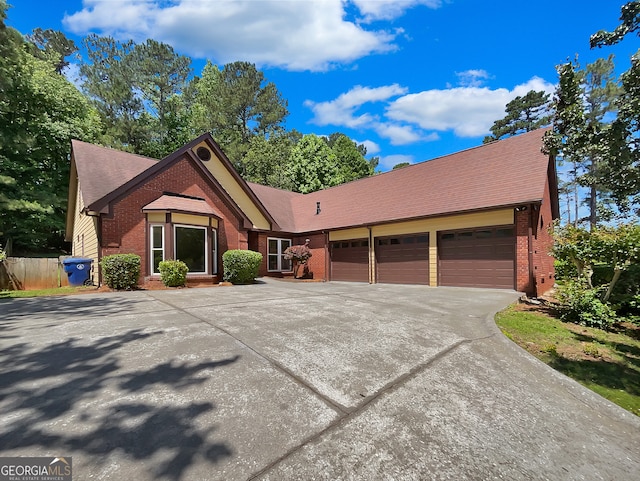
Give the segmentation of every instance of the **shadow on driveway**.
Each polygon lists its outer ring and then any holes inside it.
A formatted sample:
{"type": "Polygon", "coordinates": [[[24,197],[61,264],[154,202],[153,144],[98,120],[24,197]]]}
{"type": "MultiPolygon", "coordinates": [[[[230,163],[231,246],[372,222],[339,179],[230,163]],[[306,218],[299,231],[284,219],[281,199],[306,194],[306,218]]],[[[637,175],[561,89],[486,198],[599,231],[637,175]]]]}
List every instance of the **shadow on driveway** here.
{"type": "MultiPolygon", "coordinates": [[[[171,392],[202,383],[212,374],[200,371],[218,369],[236,362],[239,357],[196,363],[174,360],[158,364],[150,369],[128,372],[122,369],[118,351],[129,344],[149,339],[163,333],[135,329],[90,341],[75,337],[36,348],[27,342],[15,344],[0,350],[0,409],[5,420],[0,428],[0,444],[2,450],[27,455],[38,453],[63,451],[87,454],[86,458],[103,459],[116,450],[137,461],[148,460],[145,464],[155,479],[179,480],[196,457],[214,463],[233,454],[226,443],[211,441],[215,426],[197,427],[196,421],[201,416],[217,408],[212,402],[171,403],[171,396],[157,396],[150,394],[153,388],[161,384],[171,392]],[[110,401],[102,405],[105,394],[110,401]]],[[[83,299],[74,299],[82,306],[83,299]]]]}

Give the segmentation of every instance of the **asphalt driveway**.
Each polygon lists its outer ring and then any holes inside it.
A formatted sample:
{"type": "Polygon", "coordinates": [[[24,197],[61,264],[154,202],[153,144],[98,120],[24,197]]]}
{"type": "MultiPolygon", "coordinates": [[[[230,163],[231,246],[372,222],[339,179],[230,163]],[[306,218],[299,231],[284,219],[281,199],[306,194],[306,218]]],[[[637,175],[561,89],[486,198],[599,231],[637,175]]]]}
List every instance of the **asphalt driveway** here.
{"type": "Polygon", "coordinates": [[[445,480],[543,480],[626,480],[640,477],[640,419],[610,403],[539,362],[503,337],[493,322],[493,314],[517,298],[515,291],[337,283],[301,283],[267,280],[256,285],[82,295],[53,298],[5,300],[0,303],[0,456],[73,456],[74,480],[445,480]]]}

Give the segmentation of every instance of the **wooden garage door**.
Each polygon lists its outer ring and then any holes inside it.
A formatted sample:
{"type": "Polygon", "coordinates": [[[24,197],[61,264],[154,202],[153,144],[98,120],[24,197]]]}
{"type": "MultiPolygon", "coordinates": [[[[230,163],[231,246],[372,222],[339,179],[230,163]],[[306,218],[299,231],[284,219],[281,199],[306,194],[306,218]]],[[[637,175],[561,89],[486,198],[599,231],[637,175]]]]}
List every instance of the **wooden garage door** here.
{"type": "Polygon", "coordinates": [[[428,233],[376,238],[376,280],[380,283],[429,284],[429,240],[428,233]]]}
{"type": "Polygon", "coordinates": [[[338,281],[346,281],[369,282],[369,244],[367,239],[355,239],[357,240],[337,241],[331,243],[331,280],[338,281]]]}
{"type": "Polygon", "coordinates": [[[515,276],[515,243],[514,228],[510,226],[498,226],[451,232],[438,232],[438,269],[439,285],[446,286],[507,288],[513,289],[515,276]]]}

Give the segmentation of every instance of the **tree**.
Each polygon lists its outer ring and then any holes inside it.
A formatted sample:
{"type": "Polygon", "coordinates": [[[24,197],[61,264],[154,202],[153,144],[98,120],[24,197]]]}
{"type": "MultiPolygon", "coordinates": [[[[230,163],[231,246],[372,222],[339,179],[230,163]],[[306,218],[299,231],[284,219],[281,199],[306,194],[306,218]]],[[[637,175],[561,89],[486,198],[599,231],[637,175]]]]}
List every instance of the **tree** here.
{"type": "Polygon", "coordinates": [[[392,170],[395,170],[403,168],[411,165],[410,162],[402,162],[393,166],[392,170]]]}
{"type": "Polygon", "coordinates": [[[188,118],[185,108],[179,97],[185,87],[191,71],[190,66],[191,62],[190,58],[176,54],[171,46],[149,39],[143,44],[134,45],[131,56],[126,60],[135,66],[135,88],[141,92],[146,102],[146,110],[141,121],[146,122],[147,137],[142,143],[141,148],[138,153],[159,158],[166,156],[190,140],[188,135],[180,135],[179,131],[187,133],[189,129],[181,129],[181,125],[188,124],[188,118]]]}
{"type": "Polygon", "coordinates": [[[100,37],[92,33],[82,41],[90,61],[81,63],[80,72],[83,77],[82,87],[95,104],[102,117],[105,128],[101,143],[108,146],[134,152],[139,152],[148,135],[147,131],[139,120],[144,111],[144,103],[135,90],[137,74],[133,53],[135,45],[132,41],[122,43],[110,37],[100,37]]]}
{"type": "Polygon", "coordinates": [[[631,1],[621,7],[621,24],[612,32],[601,30],[592,35],[590,39],[591,48],[607,46],[613,45],[621,41],[628,34],[640,30],[640,1],[631,1]]]}
{"type": "Polygon", "coordinates": [[[254,136],[249,143],[249,148],[242,161],[243,165],[244,178],[248,181],[286,190],[292,190],[293,186],[287,171],[287,166],[290,160],[292,150],[301,135],[295,131],[287,134],[272,135],[268,138],[261,136],[254,136]]]}
{"type": "Polygon", "coordinates": [[[37,251],[49,247],[62,248],[69,172],[68,152],[71,138],[92,141],[101,129],[97,112],[91,108],[86,98],[47,61],[36,58],[30,54],[21,35],[15,30],[4,25],[6,2],[0,0],[0,90],[2,94],[0,101],[0,225],[1,244],[22,251],[37,251]]]}
{"type": "Polygon", "coordinates": [[[592,228],[599,222],[598,213],[607,212],[604,208],[607,197],[607,180],[604,175],[609,158],[609,145],[607,141],[610,125],[607,121],[608,116],[615,113],[615,103],[620,90],[613,77],[613,58],[601,59],[587,65],[586,70],[581,70],[576,62],[569,62],[558,67],[559,81],[553,101],[553,107],[555,112],[553,132],[544,139],[549,150],[560,155],[562,162],[573,164],[570,172],[574,189],[576,208],[575,222],[577,223],[578,186],[586,187],[589,193],[586,200],[589,208],[589,222],[592,228]]]}
{"type": "Polygon", "coordinates": [[[27,39],[32,45],[31,53],[38,58],[49,62],[54,66],[56,73],[61,74],[70,63],[65,59],[79,50],[74,41],[66,37],[62,32],[49,29],[43,30],[39,27],[34,29],[31,35],[27,35],[27,39]]]}
{"type": "Polygon", "coordinates": [[[551,96],[543,91],[537,91],[531,90],[524,97],[518,96],[506,105],[506,116],[502,119],[495,121],[490,130],[493,135],[484,138],[483,143],[488,143],[509,136],[538,129],[551,123],[551,116],[549,112],[549,97],[551,96]]]}
{"type": "Polygon", "coordinates": [[[585,145],[583,171],[583,175],[579,178],[580,185],[589,189],[588,203],[589,207],[589,223],[592,228],[596,226],[599,217],[598,213],[603,209],[607,192],[605,187],[606,181],[603,175],[608,161],[609,151],[607,137],[611,124],[605,121],[606,115],[614,113],[616,100],[620,93],[620,87],[615,83],[613,55],[606,59],[598,59],[586,67],[583,85],[584,93],[586,130],[590,138],[585,145]]]}
{"type": "Polygon", "coordinates": [[[324,140],[314,134],[308,134],[301,139],[292,150],[291,158],[286,171],[292,182],[294,191],[304,193],[312,192],[341,184],[342,180],[341,174],[337,164],[337,159],[335,154],[324,140]]]}
{"type": "Polygon", "coordinates": [[[256,69],[255,65],[247,62],[235,62],[225,65],[222,69],[208,62],[204,67],[201,78],[197,79],[195,84],[194,129],[198,131],[209,131],[221,146],[242,176],[245,172],[243,160],[248,151],[251,139],[256,136],[268,137],[283,131],[284,120],[288,114],[286,101],[282,97],[273,83],[265,83],[264,74],[256,69]]]}
{"type": "MultiPolygon", "coordinates": [[[[622,93],[617,100],[618,115],[613,122],[606,138],[609,162],[602,176],[609,182],[605,183],[617,205],[623,213],[631,212],[635,207],[636,214],[640,214],[640,49],[631,58],[631,67],[621,75],[622,93]]],[[[628,2],[621,7],[620,25],[611,32],[602,30],[592,35],[590,39],[591,48],[609,46],[620,42],[629,34],[635,32],[640,36],[640,1],[628,2]]]]}
{"type": "Polygon", "coordinates": [[[366,149],[363,145],[359,145],[344,134],[340,133],[333,133],[327,139],[327,143],[335,154],[340,175],[343,183],[348,182],[369,176],[374,175],[374,169],[377,164],[377,158],[374,165],[365,159],[366,149]]]}
{"type": "Polygon", "coordinates": [[[594,287],[593,274],[597,265],[611,269],[613,275],[604,277],[607,288],[603,293],[603,300],[608,300],[614,287],[619,278],[621,273],[628,269],[631,265],[640,263],[640,225],[628,224],[623,224],[616,226],[602,226],[590,231],[583,228],[570,225],[554,228],[554,243],[552,254],[557,260],[569,262],[573,265],[576,278],[584,279],[589,289],[594,287]]]}

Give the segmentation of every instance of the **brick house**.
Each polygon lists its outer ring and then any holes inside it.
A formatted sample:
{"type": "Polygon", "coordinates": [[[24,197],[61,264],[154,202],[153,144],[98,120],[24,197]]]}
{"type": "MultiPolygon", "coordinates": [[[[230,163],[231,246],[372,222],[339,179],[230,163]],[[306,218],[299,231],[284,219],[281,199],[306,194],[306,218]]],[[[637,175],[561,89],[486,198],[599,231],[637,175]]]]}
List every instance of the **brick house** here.
{"type": "Polygon", "coordinates": [[[542,129],[310,194],[298,194],[244,181],[209,134],[204,134],[160,161],[73,140],[67,222],[67,240],[72,242],[73,255],[94,259],[93,282],[100,282],[99,259],[113,253],[135,253],[141,255],[142,281],[158,280],[157,262],[178,257],[190,267],[189,282],[216,283],[222,279],[222,254],[228,249],[250,249],[263,253],[262,276],[292,276],[292,263],[282,256],[286,248],[309,240],[313,254],[308,267],[314,279],[367,282],[505,288],[540,295],[553,285],[553,260],[547,253],[552,241],[547,229],[559,215],[555,161],[541,152],[542,129]]]}

